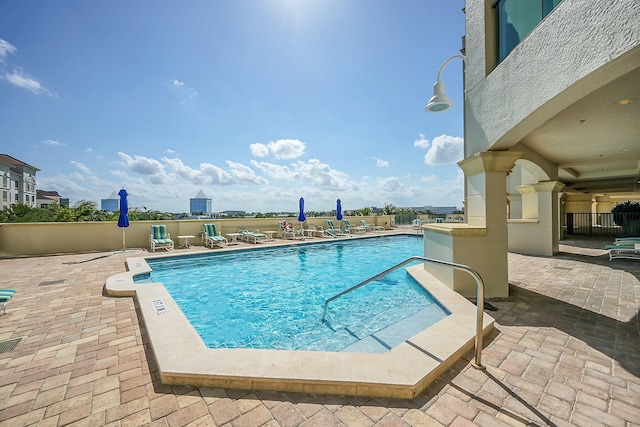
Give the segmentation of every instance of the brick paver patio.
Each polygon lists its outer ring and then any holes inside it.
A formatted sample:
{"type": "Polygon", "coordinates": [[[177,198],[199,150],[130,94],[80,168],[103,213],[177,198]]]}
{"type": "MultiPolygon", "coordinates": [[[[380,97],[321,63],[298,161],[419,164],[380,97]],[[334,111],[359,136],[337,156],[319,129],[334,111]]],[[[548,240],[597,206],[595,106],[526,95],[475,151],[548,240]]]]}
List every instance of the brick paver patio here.
{"type": "Polygon", "coordinates": [[[103,286],[108,276],[125,270],[125,258],[137,253],[94,253],[0,260],[1,286],[19,290],[4,315],[0,315],[0,342],[21,338],[15,349],[0,354],[0,426],[104,426],[333,426],[507,426],[530,425],[581,426],[640,426],[640,263],[636,260],[609,260],[600,249],[604,242],[564,242],[557,257],[539,257],[509,254],[511,297],[490,301],[499,310],[490,313],[496,320],[496,330],[486,339],[482,357],[487,371],[477,371],[469,366],[470,353],[414,400],[401,400],[169,386],[161,385],[134,299],[103,296],[103,286]]]}

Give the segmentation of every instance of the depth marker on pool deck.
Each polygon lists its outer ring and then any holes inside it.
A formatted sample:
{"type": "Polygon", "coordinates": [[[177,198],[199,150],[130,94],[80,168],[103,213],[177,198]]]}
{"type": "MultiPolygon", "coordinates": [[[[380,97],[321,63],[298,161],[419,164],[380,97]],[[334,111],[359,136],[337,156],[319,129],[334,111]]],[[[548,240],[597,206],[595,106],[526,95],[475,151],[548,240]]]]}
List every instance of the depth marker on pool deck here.
{"type": "Polygon", "coordinates": [[[151,302],[155,310],[157,315],[161,315],[164,314],[169,313],[169,311],[162,300],[161,299],[157,299],[152,301],[151,302]]]}

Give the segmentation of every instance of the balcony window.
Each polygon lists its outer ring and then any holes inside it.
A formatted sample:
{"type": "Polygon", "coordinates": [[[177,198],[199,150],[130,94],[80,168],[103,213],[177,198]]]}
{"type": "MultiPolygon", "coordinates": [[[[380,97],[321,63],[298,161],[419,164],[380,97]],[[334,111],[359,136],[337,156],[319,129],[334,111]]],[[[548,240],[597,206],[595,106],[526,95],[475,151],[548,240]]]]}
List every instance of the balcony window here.
{"type": "Polygon", "coordinates": [[[492,6],[495,10],[497,27],[497,47],[498,63],[502,62],[517,45],[563,0],[495,0],[492,6]]]}

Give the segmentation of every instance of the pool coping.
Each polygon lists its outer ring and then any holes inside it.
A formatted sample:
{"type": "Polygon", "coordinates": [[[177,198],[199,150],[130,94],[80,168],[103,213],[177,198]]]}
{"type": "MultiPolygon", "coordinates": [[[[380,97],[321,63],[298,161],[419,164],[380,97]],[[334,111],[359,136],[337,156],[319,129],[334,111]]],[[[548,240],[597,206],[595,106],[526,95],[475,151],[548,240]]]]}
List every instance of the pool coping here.
{"type": "MultiPolygon", "coordinates": [[[[143,257],[127,258],[128,271],[111,276],[105,286],[106,293],[115,296],[134,296],[138,303],[160,375],[163,384],[327,394],[353,395],[375,397],[412,398],[421,392],[441,374],[474,346],[477,308],[474,304],[433,277],[421,264],[406,268],[407,272],[436,298],[452,314],[385,353],[380,354],[252,349],[208,349],[163,285],[159,283],[134,283],[134,276],[152,271],[143,257]]],[[[494,319],[483,313],[483,334],[487,333],[494,327],[494,319]]]]}

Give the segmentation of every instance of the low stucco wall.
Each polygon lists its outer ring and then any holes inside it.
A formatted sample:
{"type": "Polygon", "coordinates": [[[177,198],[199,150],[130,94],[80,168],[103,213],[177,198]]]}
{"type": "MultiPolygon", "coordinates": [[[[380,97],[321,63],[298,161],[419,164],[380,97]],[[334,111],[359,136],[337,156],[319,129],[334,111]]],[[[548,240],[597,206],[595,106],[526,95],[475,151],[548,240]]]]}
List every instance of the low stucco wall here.
{"type": "MultiPolygon", "coordinates": [[[[8,257],[120,250],[123,249],[123,233],[116,222],[76,222],[72,223],[0,223],[0,257],[8,257]]],[[[297,218],[243,218],[237,219],[166,220],[158,221],[132,221],[129,227],[125,229],[125,242],[127,248],[148,248],[151,225],[164,224],[177,246],[179,242],[178,235],[190,235],[197,236],[189,243],[200,244],[198,232],[202,230],[205,223],[215,223],[219,233],[226,235],[243,229],[266,231],[270,230],[277,231],[279,227],[279,222],[286,219],[298,227],[297,218]]],[[[374,225],[389,227],[391,220],[390,216],[372,216],[368,217],[346,217],[353,225],[360,224],[360,219],[364,219],[374,225]]],[[[323,217],[319,218],[308,218],[307,225],[326,228],[326,219],[332,219],[337,226],[336,218],[323,217]]]]}

